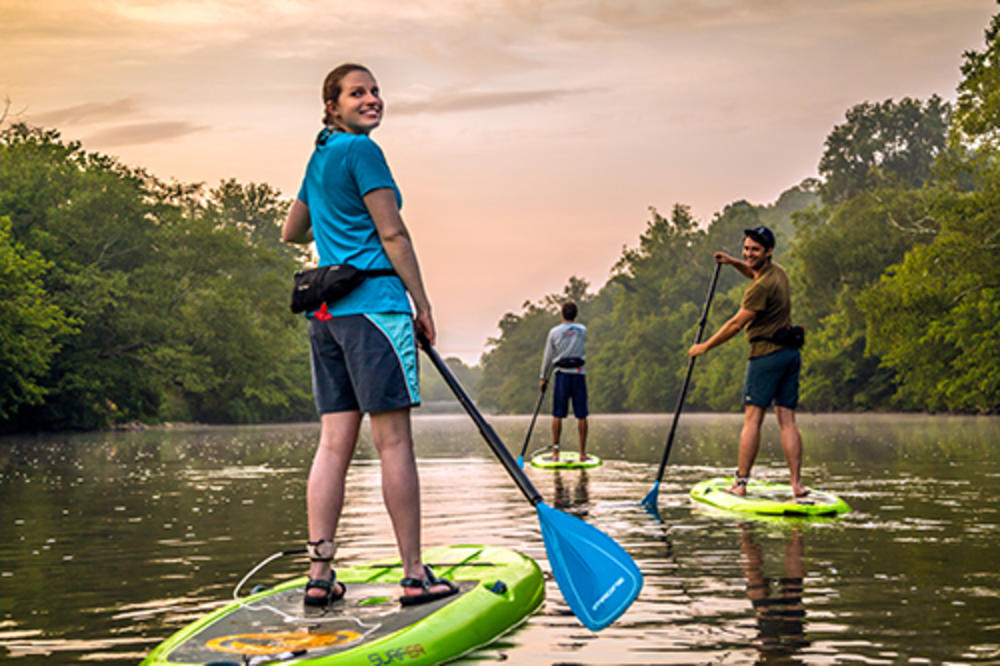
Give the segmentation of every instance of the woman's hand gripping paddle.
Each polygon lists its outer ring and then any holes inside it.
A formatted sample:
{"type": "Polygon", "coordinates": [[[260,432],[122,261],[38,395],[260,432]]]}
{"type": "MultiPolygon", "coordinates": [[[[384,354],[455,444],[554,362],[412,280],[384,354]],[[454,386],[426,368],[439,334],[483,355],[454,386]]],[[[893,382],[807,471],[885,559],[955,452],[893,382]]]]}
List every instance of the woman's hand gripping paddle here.
{"type": "Polygon", "coordinates": [[[516,461],[519,468],[523,469],[524,465],[524,457],[529,443],[533,428],[541,406],[544,397],[545,391],[548,381],[547,375],[545,378],[545,384],[542,385],[539,391],[539,394],[525,439],[519,456],[516,461]]]}
{"type": "MultiPolygon", "coordinates": [[[[661,519],[658,512],[658,491],[672,445],[678,422],[688,388],[694,364],[696,358],[690,357],[688,363],[686,373],[676,407],[672,423],[666,444],[660,463],[656,482],[651,490],[641,502],[642,506],[657,519],[661,519]]],[[[699,344],[707,321],[710,306],[722,264],[716,263],[715,268],[696,335],[695,344],[699,344]]]]}
{"type": "Polygon", "coordinates": [[[427,340],[420,335],[420,344],[444,380],[476,425],[487,443],[528,500],[536,509],[547,554],[554,577],[570,609],[589,630],[598,631],[608,626],[628,608],[641,590],[643,578],[634,561],[615,540],[591,525],[571,515],[547,506],[499,437],[474,405],[450,370],[427,340]]]}

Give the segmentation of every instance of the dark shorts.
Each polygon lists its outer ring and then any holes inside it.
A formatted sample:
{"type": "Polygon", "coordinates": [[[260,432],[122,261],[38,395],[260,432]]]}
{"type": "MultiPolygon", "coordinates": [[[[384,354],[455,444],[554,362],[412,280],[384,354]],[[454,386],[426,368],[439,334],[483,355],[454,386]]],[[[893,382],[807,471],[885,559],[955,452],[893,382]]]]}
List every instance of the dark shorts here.
{"type": "Polygon", "coordinates": [[[339,316],[326,321],[310,319],[311,362],[314,400],[319,414],[349,411],[373,413],[418,405],[420,401],[415,335],[411,316],[403,313],[372,314],[339,316]]]}
{"type": "Polygon", "coordinates": [[[797,407],[799,388],[799,376],[801,365],[800,350],[787,348],[769,354],[751,359],[747,366],[744,385],[743,401],[744,405],[753,405],[766,408],[772,404],[793,409],[797,407]]]}
{"type": "Polygon", "coordinates": [[[579,419],[586,418],[588,414],[586,380],[586,375],[578,373],[555,372],[553,395],[553,408],[552,415],[557,418],[565,418],[568,413],[569,402],[572,398],[573,412],[575,417],[579,419]]]}

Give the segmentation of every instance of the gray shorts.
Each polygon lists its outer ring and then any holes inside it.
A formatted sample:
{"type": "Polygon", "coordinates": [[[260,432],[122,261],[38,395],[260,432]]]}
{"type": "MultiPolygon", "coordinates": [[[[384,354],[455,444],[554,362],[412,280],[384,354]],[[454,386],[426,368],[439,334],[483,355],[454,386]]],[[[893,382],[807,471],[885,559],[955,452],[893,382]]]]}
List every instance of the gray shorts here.
{"type": "Polygon", "coordinates": [[[769,354],[751,359],[747,366],[745,378],[743,403],[767,408],[773,403],[778,406],[795,409],[799,398],[799,376],[801,365],[801,356],[798,349],[785,348],[769,354]]]}
{"type": "Polygon", "coordinates": [[[420,405],[417,351],[412,315],[401,313],[372,314],[339,316],[326,321],[310,318],[311,365],[314,398],[318,414],[349,411],[372,413],[420,405]]]}

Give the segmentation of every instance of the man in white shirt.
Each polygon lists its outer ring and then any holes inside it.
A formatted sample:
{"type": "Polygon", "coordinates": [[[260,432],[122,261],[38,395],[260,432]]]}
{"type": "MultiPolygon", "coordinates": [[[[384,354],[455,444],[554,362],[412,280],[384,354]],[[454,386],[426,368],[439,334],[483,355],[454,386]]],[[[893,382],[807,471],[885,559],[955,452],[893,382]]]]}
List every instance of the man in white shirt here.
{"type": "Polygon", "coordinates": [[[578,311],[577,304],[569,301],[562,306],[562,323],[552,328],[548,333],[542,362],[540,390],[545,390],[550,372],[555,371],[552,414],[553,460],[558,460],[562,425],[562,419],[567,417],[569,404],[572,399],[573,412],[578,422],[579,444],[580,448],[579,461],[587,460],[586,443],[588,428],[587,420],[588,412],[587,401],[586,376],[584,368],[586,327],[575,321],[578,311]]]}

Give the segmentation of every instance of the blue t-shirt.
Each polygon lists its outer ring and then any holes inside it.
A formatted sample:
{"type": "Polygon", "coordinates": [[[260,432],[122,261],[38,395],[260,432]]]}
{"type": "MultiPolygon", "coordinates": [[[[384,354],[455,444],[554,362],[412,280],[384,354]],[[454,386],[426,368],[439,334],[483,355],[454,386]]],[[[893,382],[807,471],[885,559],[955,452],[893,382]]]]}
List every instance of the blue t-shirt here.
{"type": "MultiPolygon", "coordinates": [[[[376,228],[363,199],[365,194],[380,188],[392,188],[398,206],[402,204],[401,196],[381,150],[368,136],[324,130],[311,157],[297,198],[308,206],[320,265],[348,264],[364,270],[393,268],[382,246],[376,228]]],[[[394,312],[412,313],[405,288],[398,276],[368,277],[347,296],[328,306],[328,311],[335,316],[354,314],[394,312]]]]}

